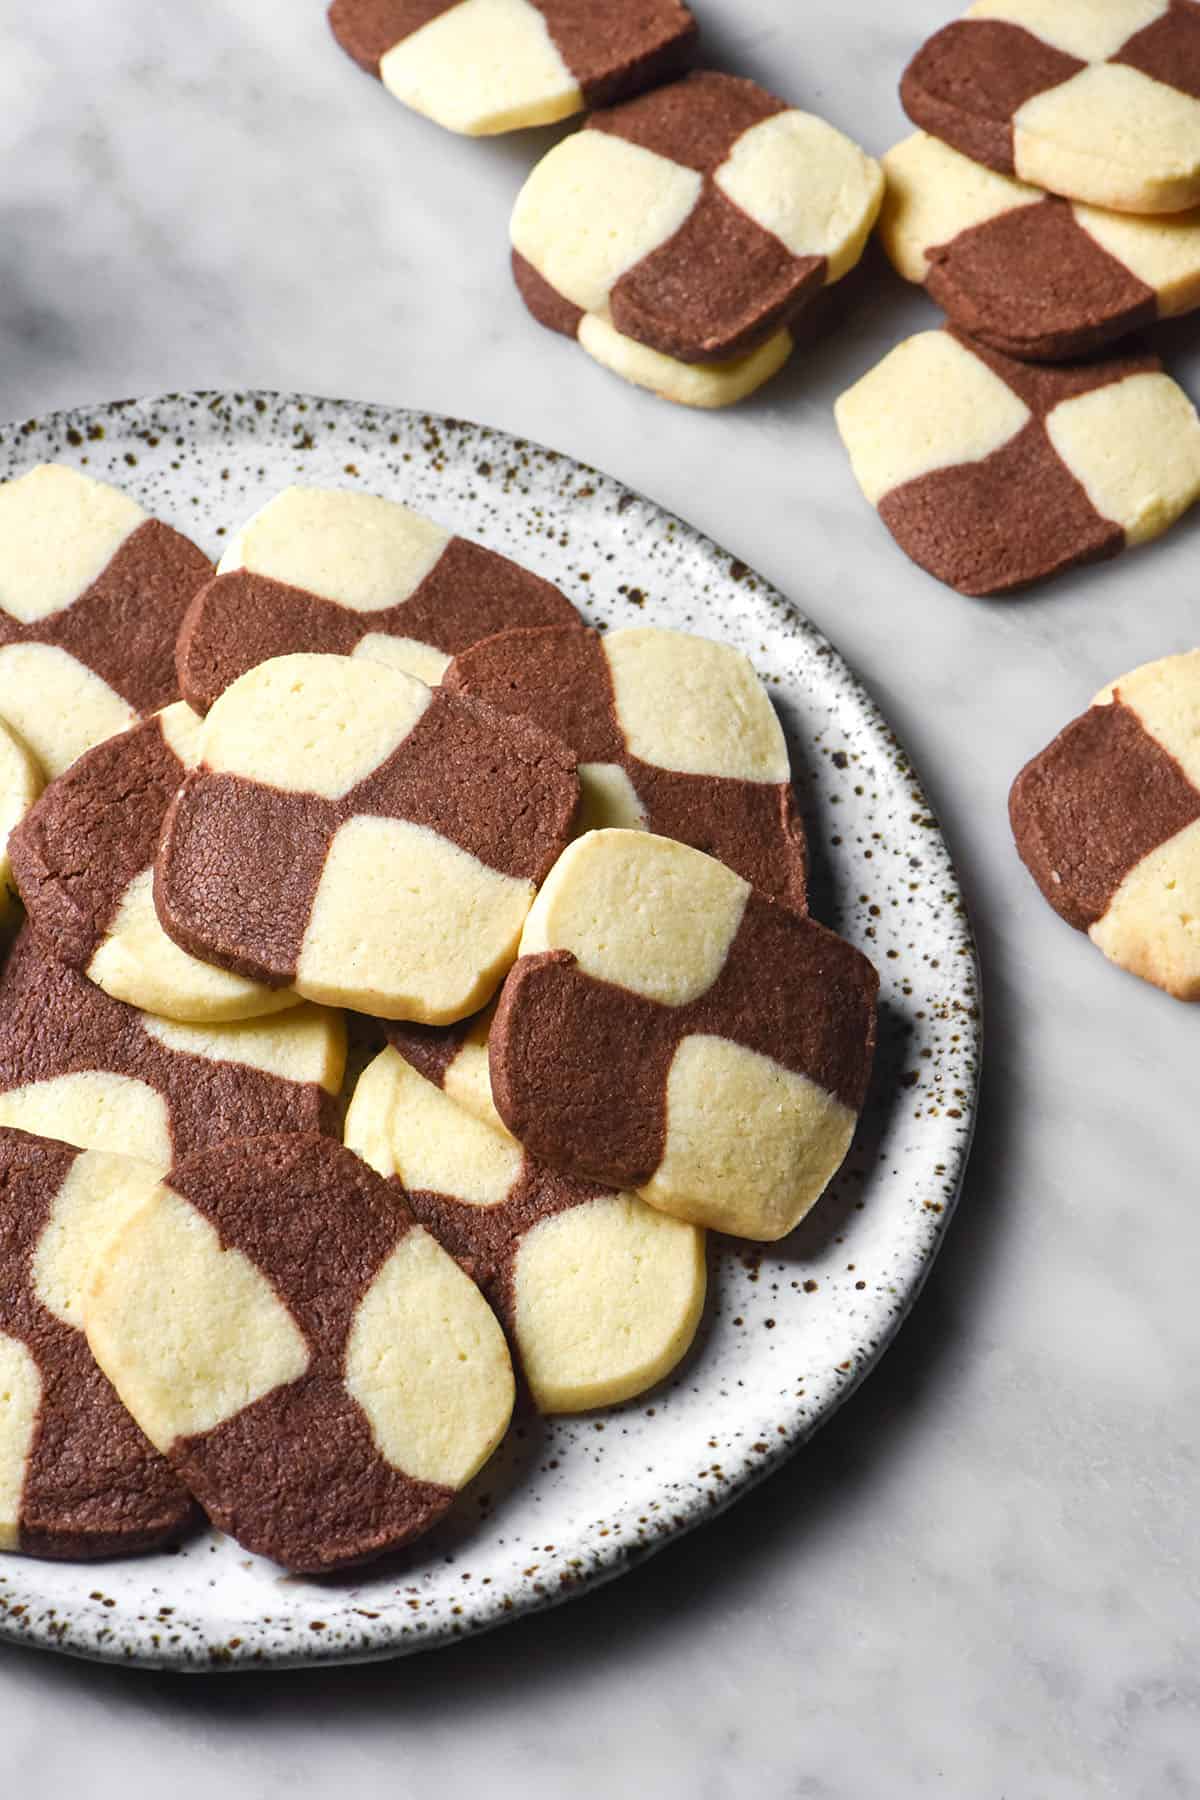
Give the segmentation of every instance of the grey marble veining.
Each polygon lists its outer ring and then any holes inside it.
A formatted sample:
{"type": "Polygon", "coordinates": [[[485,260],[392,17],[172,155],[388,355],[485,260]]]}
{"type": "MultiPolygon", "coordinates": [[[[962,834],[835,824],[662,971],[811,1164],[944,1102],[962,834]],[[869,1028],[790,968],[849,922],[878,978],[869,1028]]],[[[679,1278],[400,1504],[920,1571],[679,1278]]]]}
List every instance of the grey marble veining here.
{"type": "MultiPolygon", "coordinates": [[[[626,388],[529,321],[506,280],[505,217],[526,168],[555,134],[471,145],[406,115],[335,50],[318,0],[211,0],[204,8],[65,0],[39,11],[0,0],[5,55],[0,60],[0,415],[11,418],[122,395],[201,386],[271,386],[391,401],[485,420],[595,462],[695,522],[796,598],[856,666],[913,752],[958,856],[979,928],[989,1035],[981,1129],[959,1217],[912,1321],[869,1385],[798,1460],[726,1516],[603,1592],[444,1655],[367,1669],[195,1683],[0,1653],[0,1720],[12,1793],[108,1796],[166,1781],[181,1800],[221,1787],[237,1800],[301,1793],[559,1795],[761,1796],[1163,1797],[1200,1793],[1200,1668],[1194,1519],[1198,1404],[1196,1017],[1115,971],[1047,911],[1010,849],[1004,806],[1011,775],[1109,677],[1143,660],[1196,643],[1198,515],[1157,546],[1010,602],[966,602],[908,566],[857,493],[831,423],[831,399],[896,340],[937,315],[875,262],[852,284],[841,329],[735,414],[690,416],[626,388]]],[[[708,0],[709,53],[824,114],[878,152],[904,131],[894,87],[907,53],[952,11],[939,0],[844,0],[800,8],[778,0],[708,0]]],[[[1163,336],[1176,374],[1200,397],[1200,324],[1184,320],[1163,336]]]]}

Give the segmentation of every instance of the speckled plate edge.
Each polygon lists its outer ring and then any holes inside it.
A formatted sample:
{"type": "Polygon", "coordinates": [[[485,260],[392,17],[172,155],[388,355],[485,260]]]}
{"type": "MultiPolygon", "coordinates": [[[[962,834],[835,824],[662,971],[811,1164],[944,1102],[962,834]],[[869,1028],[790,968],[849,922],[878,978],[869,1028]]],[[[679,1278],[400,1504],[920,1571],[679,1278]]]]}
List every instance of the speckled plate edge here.
{"type": "MultiPolygon", "coordinates": [[[[610,1512],[601,1542],[589,1544],[584,1561],[565,1543],[511,1585],[473,1596],[471,1608],[429,1606],[421,1618],[356,1608],[353,1630],[280,1643],[277,1633],[198,1625],[184,1636],[165,1631],[160,1618],[116,1621],[104,1585],[115,1565],[77,1565],[92,1608],[74,1615],[37,1602],[37,1562],[7,1557],[0,1566],[0,1639],[93,1659],[193,1671],[375,1660],[450,1644],[615,1578],[679,1535],[716,1516],[792,1456],[851,1395],[887,1349],[920,1293],[957,1203],[974,1133],[982,1037],[977,957],[966,909],[947,846],[912,768],[877,705],[821,632],[784,596],[702,533],[610,477],[559,453],[491,428],[438,416],[303,395],[203,392],[94,406],[0,428],[0,478],[49,457],[73,461],[135,490],[145,485],[135,472],[150,450],[185,446],[198,417],[217,418],[227,431],[275,428],[303,478],[309,453],[330,447],[319,428],[388,442],[407,465],[424,458],[440,474],[470,454],[466,501],[482,483],[507,496],[516,471],[532,459],[555,472],[561,505],[586,505],[627,520],[631,514],[709,571],[703,592],[731,593],[760,616],[766,634],[785,630],[838,687],[855,726],[892,765],[890,779],[904,788],[918,832],[926,884],[935,883],[942,901],[943,954],[956,979],[935,982],[930,994],[953,1008],[953,1051],[939,1073],[942,1103],[925,1108],[930,1124],[952,1117],[953,1128],[930,1132],[931,1167],[924,1236],[903,1288],[890,1287],[888,1304],[867,1312],[852,1359],[841,1362],[823,1391],[777,1426],[770,1441],[756,1440],[712,1468],[720,1479],[695,1489],[650,1522],[632,1517],[636,1502],[610,1512]]],[[[643,622],[653,622],[656,609],[639,587],[625,581],[619,588],[643,622]]],[[[559,559],[497,544],[553,576],[559,559]]],[[[437,512],[436,498],[409,490],[403,497],[437,512]]],[[[585,604],[589,598],[558,572],[571,596],[585,604]]],[[[696,624],[711,631],[718,622],[705,615],[696,624]]],[[[332,1600],[320,1609],[332,1618],[340,1609],[332,1600]]],[[[844,770],[846,754],[824,751],[844,770]]],[[[855,936],[840,917],[828,920],[855,936]]]]}

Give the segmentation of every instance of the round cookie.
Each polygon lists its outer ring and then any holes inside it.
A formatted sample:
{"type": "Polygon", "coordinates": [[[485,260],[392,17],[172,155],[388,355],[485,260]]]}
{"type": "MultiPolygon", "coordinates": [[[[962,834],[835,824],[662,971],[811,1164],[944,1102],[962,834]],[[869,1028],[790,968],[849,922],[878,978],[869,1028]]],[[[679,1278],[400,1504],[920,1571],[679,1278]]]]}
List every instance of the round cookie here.
{"type": "Polygon", "coordinates": [[[670,1373],[689,1348],[702,1314],[706,1285],[703,1231],[651,1209],[633,1195],[572,1180],[534,1162],[516,1143],[469,1116],[388,1048],[362,1074],[347,1116],[346,1143],[402,1193],[414,1213],[473,1274],[504,1323],[535,1402],[543,1413],[574,1412],[618,1403],[643,1392],[670,1373]]]}
{"type": "Polygon", "coordinates": [[[512,962],[533,894],[569,837],[580,791],[571,752],[524,719],[509,719],[476,700],[429,687],[400,671],[359,659],[298,655],[274,659],[238,679],[211,709],[204,734],[202,766],[190,773],[166,816],[156,867],[155,902],[165,930],[188,952],[268,985],[289,986],[307,997],[379,1015],[445,1024],[484,1005],[512,962]]]}
{"type": "Polygon", "coordinates": [[[1019,773],[1010,793],[1010,818],[1018,851],[1049,904],[1068,923],[1087,934],[1112,962],[1184,1001],[1200,998],[1200,650],[1148,663],[1115,681],[1019,773]]]}
{"type": "Polygon", "coordinates": [[[11,864],[9,845],[12,834],[38,798],[43,786],[43,775],[36,760],[14,731],[0,719],[0,934],[8,934],[21,918],[21,904],[11,864]]]}
{"type": "Polygon", "coordinates": [[[231,1138],[272,1131],[341,1133],[340,1089],[346,1054],[345,1024],[339,1013],[301,1005],[267,1019],[201,1027],[177,1024],[127,1006],[47,954],[27,925],[17,937],[0,977],[0,1124],[59,1138],[83,1148],[118,1151],[165,1169],[173,1159],[231,1138]]]}
{"type": "Polygon", "coordinates": [[[62,465],[46,464],[0,486],[0,717],[15,728],[48,777],[57,776],[84,751],[178,698],[173,649],[182,617],[196,591],[211,574],[211,564],[186,537],[147,515],[129,496],[62,465]]]}
{"type": "Polygon", "coordinates": [[[612,830],[591,833],[570,845],[542,888],[522,935],[521,956],[503,987],[489,1039],[491,1084],[497,1111],[529,1153],[568,1174],[633,1191],[664,1212],[737,1235],[771,1242],[789,1232],[819,1198],[849,1149],[868,1083],[875,1042],[876,973],[862,954],[815,922],[758,894],[723,865],[686,846],[644,833],[612,830]]]}
{"type": "Polygon", "coordinates": [[[231,1143],[183,1160],[100,1255],[85,1302],[85,1324],[92,1353],[149,1439],[165,1454],[216,1525],[246,1547],[296,1571],[326,1572],[399,1548],[430,1528],[490,1456],[507,1430],[515,1391],[503,1332],[477,1288],[412,1216],[394,1189],[343,1147],[316,1135],[278,1134],[231,1143]]]}
{"type": "Polygon", "coordinates": [[[120,1000],[166,1018],[197,1023],[238,1021],[277,1012],[300,1003],[290,990],[268,988],[188,956],[163,932],[153,905],[153,863],[161,829],[170,801],[198,759],[202,722],[182,701],[85,753],[42,794],[10,839],[10,858],[31,925],[46,951],[120,1000]]]}
{"type": "Polygon", "coordinates": [[[90,1152],[9,1129],[0,1129],[0,1549],[51,1558],[94,1558],[149,1550],[179,1537],[196,1518],[190,1495],[135,1424],[91,1356],[82,1327],[82,1296],[97,1248],[154,1189],[156,1172],[122,1156],[90,1152]]]}
{"type": "Polygon", "coordinates": [[[225,688],[255,665],[293,651],[368,657],[435,684],[456,652],[493,633],[518,626],[579,623],[577,611],[554,585],[495,552],[449,532],[409,508],[369,494],[292,486],[274,497],[236,534],[219,563],[215,578],[196,595],[178,634],[177,663],[180,692],[197,713],[206,713],[225,688]]]}
{"type": "Polygon", "coordinates": [[[840,398],[835,407],[837,424],[859,484],[904,552],[934,576],[968,595],[1005,594],[1078,564],[1103,559],[1162,534],[1200,495],[1200,424],[1192,403],[1154,356],[1133,354],[1056,367],[1032,366],[1001,355],[948,328],[907,339],[840,398]]]}
{"type": "Polygon", "coordinates": [[[748,658],[730,646],[701,637],[647,626],[608,632],[551,628],[504,633],[458,655],[444,679],[446,689],[474,695],[511,714],[526,716],[570,746],[579,758],[582,795],[579,830],[631,826],[682,841],[724,862],[763,892],[804,911],[806,903],[805,835],[792,792],[787,744],[778,718],[748,658]]]}
{"type": "Polygon", "coordinates": [[[695,20],[680,0],[332,0],[327,16],[341,47],[404,104],[448,129],[471,137],[554,123],[588,107],[607,105],[678,74],[689,63],[696,38],[695,20]]]}
{"type": "Polygon", "coordinates": [[[1155,218],[1121,215],[1057,197],[976,164],[937,139],[918,132],[883,156],[887,187],[880,219],[880,238],[891,261],[904,278],[924,285],[961,331],[1013,357],[1053,361],[1093,352],[1131,330],[1200,307],[1200,210],[1155,218]]]}
{"type": "Polygon", "coordinates": [[[901,78],[901,101],[913,122],[980,163],[1065,196],[1132,213],[1172,213],[1200,205],[1200,7],[1191,0],[979,0],[961,19],[939,31],[918,51],[901,78]]]}
{"type": "Polygon", "coordinates": [[[583,348],[616,371],[685,403],[716,405],[741,396],[780,367],[793,345],[789,328],[825,286],[839,279],[858,263],[884,190],[880,166],[826,122],[792,108],[750,81],[714,72],[700,72],[629,103],[593,114],[584,129],[555,146],[535,168],[518,196],[511,222],[514,277],[528,308],[543,325],[578,339],[583,348]],[[696,367],[689,384],[680,368],[696,367]]]}

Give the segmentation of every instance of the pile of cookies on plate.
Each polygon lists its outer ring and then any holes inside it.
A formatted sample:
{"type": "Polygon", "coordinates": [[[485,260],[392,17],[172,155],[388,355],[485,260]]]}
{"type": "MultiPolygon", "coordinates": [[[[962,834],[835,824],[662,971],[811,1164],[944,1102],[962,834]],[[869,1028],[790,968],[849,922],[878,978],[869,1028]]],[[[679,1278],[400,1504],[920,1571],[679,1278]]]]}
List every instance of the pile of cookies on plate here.
{"type": "Polygon", "coordinates": [[[330,1570],[405,1544],[439,1518],[504,1438],[519,1387],[543,1413],[586,1410],[642,1394],[686,1354],[705,1305],[707,1228],[768,1242],[790,1231],[845,1159],[872,1069],[877,978],[866,958],[807,914],[805,847],[780,723],[747,658],[723,643],[648,627],[595,633],[554,585],[390,500],[335,490],[286,489],[235,532],[219,565],[125,494],[63,465],[44,465],[0,488],[0,781],[9,944],[0,975],[0,1547],[68,1558],[139,1551],[177,1539],[202,1512],[246,1546],[296,1570],[330,1570]]]}

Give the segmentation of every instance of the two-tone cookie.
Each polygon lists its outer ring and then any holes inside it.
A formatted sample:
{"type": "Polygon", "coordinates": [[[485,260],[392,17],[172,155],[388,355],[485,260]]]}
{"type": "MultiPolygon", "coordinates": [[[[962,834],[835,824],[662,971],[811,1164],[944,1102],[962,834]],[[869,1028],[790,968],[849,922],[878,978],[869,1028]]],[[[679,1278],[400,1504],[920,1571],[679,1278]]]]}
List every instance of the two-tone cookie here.
{"type": "Polygon", "coordinates": [[[46,464],[0,486],[0,717],[13,726],[50,778],[60,773],[85,750],[178,698],[173,649],[182,618],[194,594],[212,572],[209,561],[186,537],[151,517],[130,496],[62,465],[46,464]]]}
{"type": "Polygon", "coordinates": [[[486,636],[520,626],[578,623],[578,613],[556,586],[497,553],[448,531],[405,506],[376,496],[348,491],[292,487],[275,496],[236,533],[211,580],[196,596],[180,628],[177,650],[178,679],[183,698],[202,714],[235,679],[260,663],[295,651],[360,656],[390,664],[435,685],[453,655],[486,636]]]}
{"type": "Polygon", "coordinates": [[[937,139],[918,132],[882,157],[888,187],[880,217],[880,238],[893,265],[904,278],[924,285],[961,331],[1009,355],[1034,360],[1059,360],[1092,352],[1132,330],[1200,306],[1200,210],[1154,218],[1115,213],[1051,195],[973,162],[937,139]]]}
{"type": "Polygon", "coordinates": [[[44,784],[44,778],[37,760],[15,731],[0,720],[0,935],[9,932],[20,920],[21,906],[8,848],[11,835],[38,799],[44,784]]]}
{"type": "Polygon", "coordinates": [[[83,1332],[82,1301],[97,1250],[152,1191],[157,1172],[122,1156],[86,1151],[14,1130],[0,1129],[0,1550],[57,1558],[93,1558],[148,1550],[180,1536],[196,1516],[191,1498],[165,1461],[139,1430],[93,1359],[83,1332]]]}
{"type": "Polygon", "coordinates": [[[166,815],[156,867],[155,902],[165,930],[189,953],[260,982],[358,1011],[443,1024],[486,1004],[511,963],[535,891],[569,837],[580,794],[574,756],[536,726],[383,665],[345,657],[294,655],[261,664],[229,687],[207,715],[201,766],[189,774],[166,815]]]}
{"type": "Polygon", "coordinates": [[[273,1131],[340,1133],[339,1095],[346,1057],[345,1027],[340,1013],[305,1005],[260,1020],[204,1026],[178,1024],[125,1005],[45,952],[27,925],[17,937],[0,977],[0,1124],[62,1139],[83,1148],[117,1151],[165,1169],[175,1158],[231,1138],[273,1131]]]}
{"type": "Polygon", "coordinates": [[[14,875],[32,927],[48,954],[83,974],[115,998],[165,1018],[194,1023],[236,1021],[278,1012],[300,1002],[290,990],[266,987],[196,960],[178,947],[162,929],[153,905],[153,864],[161,829],[171,800],[198,759],[202,722],[182,701],[86,752],[44,791],[9,840],[14,875]]]}
{"type": "Polygon", "coordinates": [[[618,1403],[643,1392],[674,1369],[693,1341],[707,1287],[703,1231],[656,1211],[632,1195],[569,1178],[535,1162],[514,1141],[468,1115],[389,1048],[375,1059],[360,1078],[347,1116],[346,1144],[400,1190],[413,1212],[472,1273],[503,1320],[536,1405],[545,1413],[573,1412],[618,1403]]]}
{"type": "Polygon", "coordinates": [[[723,865],[689,847],[644,833],[614,830],[591,833],[572,844],[549,876],[527,921],[519,958],[502,991],[489,1038],[491,1084],[496,1107],[511,1132],[537,1159],[570,1174],[634,1192],[667,1213],[741,1236],[770,1241],[787,1234],[818,1199],[847,1154],[867,1088],[875,1042],[876,973],[862,954],[814,921],[760,895],[723,865]]]}
{"type": "Polygon", "coordinates": [[[739,398],[779,369],[793,346],[789,328],[825,286],[840,279],[858,261],[880,205],[883,186],[880,166],[831,125],[791,107],[748,79],[701,71],[631,102],[593,114],[584,129],[556,146],[537,164],[518,197],[511,222],[514,278],[526,304],[541,324],[576,338],[584,349],[617,372],[683,403],[716,406],[739,398]]]}
{"type": "Polygon", "coordinates": [[[511,714],[527,716],[569,745],[579,758],[582,799],[579,830],[628,826],[679,839],[724,862],[763,892],[803,910],[806,887],[805,839],[791,784],[788,750],[778,717],[748,658],[731,646],[693,635],[650,627],[631,627],[608,632],[546,628],[502,634],[458,655],[444,679],[446,688],[478,697],[511,714]]]}
{"type": "Polygon", "coordinates": [[[678,74],[690,62],[696,35],[695,20],[680,0],[491,0],[332,0],[328,17],[337,42],[365,71],[378,77],[399,101],[450,130],[473,137],[556,122],[589,107],[605,106],[678,74]]]}
{"type": "Polygon", "coordinates": [[[1007,593],[1076,565],[1106,558],[1161,535],[1200,495],[1200,421],[1189,398],[1152,355],[1125,355],[1055,367],[1029,366],[946,330],[921,333],[900,345],[835,403],[836,421],[859,485],[903,550],[931,574],[969,596],[1007,593]]]}
{"type": "Polygon", "coordinates": [[[327,1571],[406,1545],[437,1520],[497,1447],[510,1419],[515,1387],[503,1332],[477,1287],[409,1212],[394,1188],[342,1146],[315,1135],[281,1134],[226,1145],[181,1161],[101,1253],[85,1301],[85,1325],[93,1354],[144,1433],[170,1461],[216,1525],[248,1548],[297,1571],[327,1571]]]}
{"type": "Polygon", "coordinates": [[[1200,1000],[1200,650],[1145,664],[1106,687],[1088,709],[1022,770],[1010,793],[1010,818],[1018,851],[1049,904],[1072,926],[1085,932],[1111,961],[1183,1000],[1200,1000]]]}
{"type": "Polygon", "coordinates": [[[940,30],[918,51],[901,80],[901,100],[913,122],[978,162],[1056,193],[1119,211],[1167,214],[1200,205],[1200,7],[1191,0],[978,0],[961,19],[940,30]]]}

